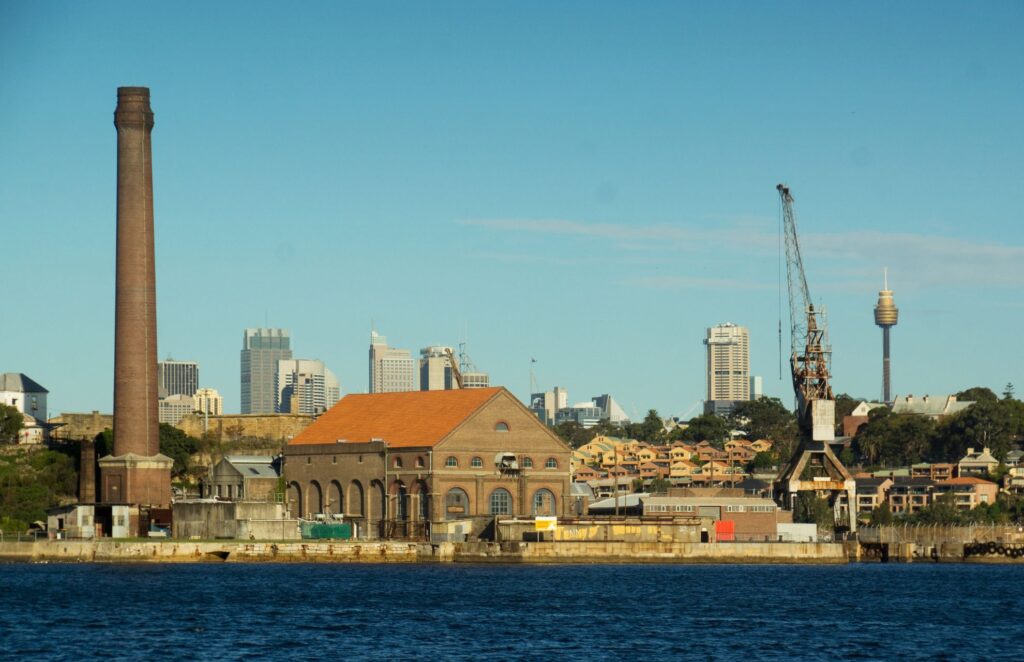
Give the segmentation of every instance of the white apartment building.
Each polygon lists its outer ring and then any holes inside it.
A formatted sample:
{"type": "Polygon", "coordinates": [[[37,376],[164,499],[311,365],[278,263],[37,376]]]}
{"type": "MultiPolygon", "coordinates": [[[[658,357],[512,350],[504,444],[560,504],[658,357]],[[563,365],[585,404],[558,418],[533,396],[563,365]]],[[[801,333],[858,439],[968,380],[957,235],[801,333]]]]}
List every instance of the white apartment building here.
{"type": "Polygon", "coordinates": [[[416,362],[409,350],[392,348],[388,347],[386,337],[371,331],[371,342],[369,352],[369,393],[376,393],[413,391],[418,390],[417,385],[416,362]]]}
{"type": "Polygon", "coordinates": [[[726,323],[708,328],[704,342],[707,348],[707,367],[706,376],[707,392],[705,410],[721,411],[722,407],[714,403],[742,401],[750,400],[750,391],[749,332],[747,328],[730,323],[726,323]]]}
{"type": "Polygon", "coordinates": [[[278,361],[275,379],[276,398],[275,411],[282,413],[297,413],[315,415],[327,410],[340,399],[340,384],[333,372],[326,367],[322,361],[313,359],[289,359],[278,361]]]}
{"type": "Polygon", "coordinates": [[[158,400],[158,418],[160,423],[175,425],[185,416],[191,414],[196,410],[194,397],[180,394],[174,394],[158,400]]]}
{"type": "Polygon", "coordinates": [[[215,416],[223,414],[223,398],[216,389],[210,388],[199,388],[193,397],[195,404],[195,411],[215,416]]]}

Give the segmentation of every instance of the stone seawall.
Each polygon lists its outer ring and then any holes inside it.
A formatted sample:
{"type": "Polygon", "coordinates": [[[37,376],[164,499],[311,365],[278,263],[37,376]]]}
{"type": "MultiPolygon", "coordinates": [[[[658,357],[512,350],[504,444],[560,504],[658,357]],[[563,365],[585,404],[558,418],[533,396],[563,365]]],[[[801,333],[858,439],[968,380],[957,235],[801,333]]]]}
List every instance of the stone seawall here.
{"type": "Polygon", "coordinates": [[[843,564],[848,562],[848,557],[842,544],[826,543],[772,543],[744,542],[730,543],[582,542],[554,542],[550,543],[509,542],[505,543],[468,543],[455,546],[454,562],[588,563],[700,563],[721,564],[725,563],[790,564],[843,564]]]}
{"type": "Polygon", "coordinates": [[[784,543],[634,543],[627,542],[461,543],[432,544],[395,541],[333,542],[321,541],[275,542],[95,541],[0,542],[0,561],[49,562],[347,562],[395,563],[428,562],[508,563],[790,563],[831,564],[847,563],[847,556],[841,544],[784,543]]]}

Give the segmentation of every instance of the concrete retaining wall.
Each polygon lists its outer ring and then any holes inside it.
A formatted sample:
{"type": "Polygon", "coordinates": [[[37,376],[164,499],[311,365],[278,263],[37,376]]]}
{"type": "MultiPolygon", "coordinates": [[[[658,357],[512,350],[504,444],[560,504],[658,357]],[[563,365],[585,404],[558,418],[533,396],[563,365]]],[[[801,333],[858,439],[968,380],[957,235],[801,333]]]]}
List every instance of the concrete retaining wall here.
{"type": "Polygon", "coordinates": [[[842,564],[849,560],[842,544],[828,543],[759,543],[747,542],[725,543],[625,542],[553,542],[549,543],[512,542],[508,543],[470,543],[455,545],[454,560],[458,562],[590,563],[787,563],[842,564]]]}

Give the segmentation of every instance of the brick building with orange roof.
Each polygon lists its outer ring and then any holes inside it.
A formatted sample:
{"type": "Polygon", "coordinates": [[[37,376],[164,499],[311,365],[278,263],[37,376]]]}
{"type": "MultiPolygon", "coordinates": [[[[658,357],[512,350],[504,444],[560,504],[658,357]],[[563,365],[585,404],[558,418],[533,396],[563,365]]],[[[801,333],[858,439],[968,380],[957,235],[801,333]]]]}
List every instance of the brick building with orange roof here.
{"type": "Polygon", "coordinates": [[[341,516],[355,524],[360,538],[392,537],[428,540],[433,524],[469,519],[474,533],[480,533],[497,516],[562,515],[568,511],[571,449],[504,388],[497,388],[348,395],[287,444],[284,453],[284,472],[289,510],[294,516],[306,518],[341,516]]]}

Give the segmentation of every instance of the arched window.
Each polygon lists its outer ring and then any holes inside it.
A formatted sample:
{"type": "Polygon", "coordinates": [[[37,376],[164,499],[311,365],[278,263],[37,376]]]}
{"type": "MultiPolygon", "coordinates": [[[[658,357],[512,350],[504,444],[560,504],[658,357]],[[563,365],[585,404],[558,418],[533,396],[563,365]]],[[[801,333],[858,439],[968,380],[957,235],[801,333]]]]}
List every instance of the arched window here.
{"type": "Polygon", "coordinates": [[[415,464],[417,469],[418,468],[422,468],[426,465],[424,465],[424,460],[422,456],[417,456],[415,464]]]}
{"type": "Polygon", "coordinates": [[[459,488],[453,488],[446,493],[445,502],[445,515],[446,519],[460,519],[469,515],[469,501],[467,493],[463,490],[459,488]]]}
{"type": "Polygon", "coordinates": [[[556,459],[552,457],[547,459],[545,463],[545,469],[554,469],[558,468],[558,463],[556,459]]]}
{"type": "Polygon", "coordinates": [[[471,463],[471,467],[476,468],[480,468],[483,466],[483,462],[481,458],[477,456],[472,458],[471,463]]]}
{"type": "Polygon", "coordinates": [[[449,456],[445,462],[445,466],[449,468],[453,468],[458,467],[458,462],[457,458],[453,456],[449,456]]]}
{"type": "Polygon", "coordinates": [[[500,421],[495,424],[494,430],[497,432],[508,432],[510,428],[508,424],[504,421],[500,421]]]}
{"type": "Polygon", "coordinates": [[[535,516],[556,516],[555,499],[554,495],[549,489],[541,488],[534,493],[532,504],[532,514],[535,516]]]}
{"type": "Polygon", "coordinates": [[[402,468],[403,464],[402,463],[402,459],[399,457],[395,457],[394,460],[393,464],[394,468],[402,468]]]}
{"type": "Polygon", "coordinates": [[[532,458],[528,457],[524,457],[522,463],[524,468],[532,468],[533,466],[533,462],[532,458]]]}
{"type": "Polygon", "coordinates": [[[510,492],[503,488],[496,488],[491,494],[489,500],[489,514],[494,515],[508,515],[512,513],[512,498],[510,492]]]}

